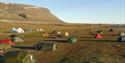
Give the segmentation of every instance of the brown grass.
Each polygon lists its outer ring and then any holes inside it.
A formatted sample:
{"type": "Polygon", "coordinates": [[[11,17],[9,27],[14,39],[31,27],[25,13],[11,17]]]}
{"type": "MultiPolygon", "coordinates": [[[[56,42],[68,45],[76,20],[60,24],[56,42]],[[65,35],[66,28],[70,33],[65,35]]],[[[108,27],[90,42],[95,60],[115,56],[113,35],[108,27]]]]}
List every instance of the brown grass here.
{"type": "MultiPolygon", "coordinates": [[[[68,24],[37,24],[19,23],[10,23],[0,22],[0,32],[2,32],[0,39],[4,39],[8,38],[8,36],[12,33],[5,33],[7,32],[13,27],[23,27],[21,28],[26,29],[30,28],[34,30],[38,28],[43,28],[45,32],[52,32],[54,30],[67,31],[70,33],[70,36],[75,37],[78,39],[77,43],[72,44],[59,42],[54,42],[57,44],[58,48],[57,50],[52,52],[53,51],[42,51],[26,50],[28,51],[33,54],[34,54],[37,59],[39,63],[125,63],[124,58],[125,60],[125,43],[117,43],[116,40],[118,33],[122,31],[125,32],[125,28],[124,27],[116,28],[118,27],[114,28],[109,26],[106,27],[102,25],[101,26],[97,25],[92,26],[88,25],[68,24]],[[100,40],[95,39],[93,35],[90,33],[96,33],[94,32],[98,30],[103,30],[104,32],[104,38],[100,40]],[[108,30],[111,28],[112,28],[116,31],[112,32],[108,32],[108,30]],[[93,29],[93,31],[89,30],[92,29],[93,29]]],[[[30,33],[18,34],[19,35],[23,37],[24,37],[25,41],[24,43],[16,43],[19,45],[32,45],[38,42],[40,40],[49,39],[51,38],[43,38],[42,36],[42,32],[28,32],[30,33]]]]}

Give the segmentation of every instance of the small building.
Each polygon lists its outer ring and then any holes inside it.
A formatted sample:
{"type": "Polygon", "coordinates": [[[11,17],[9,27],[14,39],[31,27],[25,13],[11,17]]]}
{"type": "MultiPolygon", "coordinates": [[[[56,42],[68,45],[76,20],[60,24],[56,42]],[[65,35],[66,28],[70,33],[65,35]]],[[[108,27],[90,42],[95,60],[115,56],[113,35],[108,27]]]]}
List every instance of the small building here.
{"type": "Polygon", "coordinates": [[[45,42],[40,42],[36,44],[35,47],[36,50],[47,51],[55,51],[57,49],[57,45],[55,43],[45,42]]]}

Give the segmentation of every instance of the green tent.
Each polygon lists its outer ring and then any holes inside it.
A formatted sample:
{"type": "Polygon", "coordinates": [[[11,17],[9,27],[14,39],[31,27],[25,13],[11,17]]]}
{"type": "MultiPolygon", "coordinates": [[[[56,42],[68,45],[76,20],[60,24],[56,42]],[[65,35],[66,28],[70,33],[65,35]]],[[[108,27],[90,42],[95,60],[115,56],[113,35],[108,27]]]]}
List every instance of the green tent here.
{"type": "Polygon", "coordinates": [[[78,40],[76,38],[70,37],[69,39],[68,37],[68,42],[70,43],[74,43],[78,40]]]}
{"type": "Polygon", "coordinates": [[[10,37],[13,42],[25,42],[23,41],[25,40],[20,37],[16,35],[11,35],[10,37]]]}
{"type": "Polygon", "coordinates": [[[49,51],[55,51],[57,49],[57,45],[55,43],[45,42],[40,42],[35,45],[36,50],[49,51]]]}
{"type": "Polygon", "coordinates": [[[15,51],[7,52],[6,55],[5,53],[3,57],[0,57],[1,61],[0,59],[0,63],[36,63],[36,61],[33,56],[34,55],[29,54],[28,52],[24,51],[20,50],[22,51],[15,51]]]}

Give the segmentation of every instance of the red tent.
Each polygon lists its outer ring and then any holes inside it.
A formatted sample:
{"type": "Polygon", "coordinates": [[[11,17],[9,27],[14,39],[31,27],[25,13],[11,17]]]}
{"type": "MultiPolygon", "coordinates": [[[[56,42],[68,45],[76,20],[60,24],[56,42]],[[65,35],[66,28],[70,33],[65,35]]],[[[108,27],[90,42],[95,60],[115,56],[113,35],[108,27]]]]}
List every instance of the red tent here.
{"type": "Polygon", "coordinates": [[[10,40],[12,39],[7,39],[3,40],[0,40],[0,44],[5,44],[3,43],[9,44],[14,46],[17,45],[10,40]]]}
{"type": "Polygon", "coordinates": [[[100,39],[104,37],[102,35],[98,33],[99,34],[96,34],[95,38],[98,39],[100,39]]]}

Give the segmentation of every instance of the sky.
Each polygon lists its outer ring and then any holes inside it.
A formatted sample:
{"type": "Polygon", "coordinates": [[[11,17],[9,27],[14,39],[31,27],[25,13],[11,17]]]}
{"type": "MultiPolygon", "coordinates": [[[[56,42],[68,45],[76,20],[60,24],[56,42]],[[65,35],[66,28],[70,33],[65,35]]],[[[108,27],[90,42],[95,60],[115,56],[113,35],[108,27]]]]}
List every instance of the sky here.
{"type": "Polygon", "coordinates": [[[100,23],[105,24],[103,23],[112,24],[125,24],[125,0],[0,0],[0,2],[16,3],[29,4],[41,7],[43,7],[47,8],[55,15],[60,19],[66,22],[71,23],[100,23]]]}

